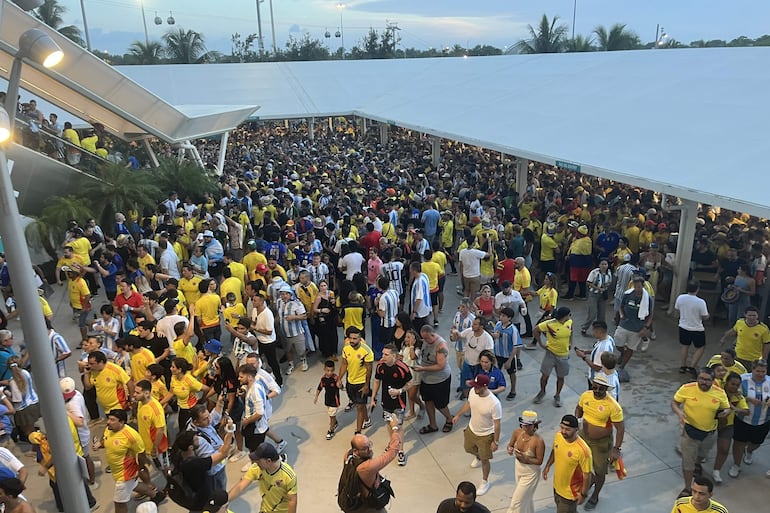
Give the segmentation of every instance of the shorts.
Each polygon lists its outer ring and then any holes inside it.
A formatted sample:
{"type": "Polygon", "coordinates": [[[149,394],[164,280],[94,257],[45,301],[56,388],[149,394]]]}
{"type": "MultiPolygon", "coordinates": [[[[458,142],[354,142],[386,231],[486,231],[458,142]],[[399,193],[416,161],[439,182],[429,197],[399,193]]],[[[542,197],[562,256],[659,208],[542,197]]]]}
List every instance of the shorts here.
{"type": "Polygon", "coordinates": [[[690,331],[683,328],[679,326],[679,341],[680,345],[684,346],[688,346],[692,345],[696,348],[701,348],[705,346],[706,342],[705,331],[690,331]]]}
{"type": "Polygon", "coordinates": [[[736,418],[734,424],[734,431],[733,440],[739,442],[748,443],[759,446],[763,443],[770,430],[770,422],[755,426],[744,422],[736,418]]]}
{"type": "Polygon", "coordinates": [[[351,402],[355,404],[361,404],[366,405],[368,401],[369,394],[364,395],[362,392],[364,384],[352,384],[348,383],[346,386],[347,393],[351,402]]]}
{"type": "Polygon", "coordinates": [[[612,434],[598,439],[589,439],[584,429],[580,436],[591,449],[593,465],[593,471],[595,475],[606,475],[609,467],[609,459],[611,448],[612,450],[613,439],[612,434]]]}
{"type": "Polygon", "coordinates": [[[255,451],[259,445],[264,442],[266,437],[267,431],[263,433],[256,433],[254,430],[254,426],[255,425],[251,424],[245,428],[242,428],[242,432],[244,441],[244,444],[249,451],[255,451]]]}
{"type": "MultiPolygon", "coordinates": [[[[156,457],[151,458],[156,469],[163,471],[165,469],[171,467],[170,460],[170,456],[168,451],[164,451],[159,453],[156,457]]],[[[151,455],[147,454],[148,458],[151,455]]]]}
{"type": "Polygon", "coordinates": [[[88,327],[88,317],[90,310],[79,309],[75,309],[75,312],[78,318],[78,327],[82,328],[84,327],[88,327]]]}
{"type": "Polygon", "coordinates": [[[436,384],[430,384],[423,381],[420,385],[420,393],[423,401],[433,403],[435,408],[440,410],[444,408],[449,404],[451,385],[451,376],[441,382],[436,384]]]}
{"type": "Polygon", "coordinates": [[[137,479],[136,478],[129,480],[115,483],[115,488],[113,498],[113,502],[123,504],[130,502],[132,498],[133,491],[136,487],[138,483],[137,479]]]}
{"type": "Polygon", "coordinates": [[[39,420],[41,416],[39,403],[35,403],[21,410],[17,410],[14,416],[14,421],[17,426],[22,427],[26,427],[34,425],[39,420]]]}
{"type": "Polygon", "coordinates": [[[554,501],[556,505],[556,513],[577,513],[577,501],[568,499],[561,496],[554,490],[554,501]]]}
{"type": "Polygon", "coordinates": [[[734,425],[728,425],[730,426],[725,426],[717,430],[717,438],[721,440],[732,440],[734,437],[734,425]]]}
{"type": "Polygon", "coordinates": [[[438,306],[439,300],[439,290],[434,291],[436,292],[432,291],[430,293],[430,297],[432,306],[433,305],[438,306]]]}
{"type": "Polygon", "coordinates": [[[477,435],[468,427],[466,427],[463,432],[464,440],[464,449],[466,453],[471,454],[482,460],[491,460],[493,457],[493,452],[491,449],[491,444],[494,440],[494,434],[484,435],[483,436],[477,435]]]}
{"type": "Polygon", "coordinates": [[[683,427],[680,437],[680,445],[683,471],[693,471],[697,462],[703,458],[707,458],[710,449],[714,446],[716,435],[716,431],[711,431],[703,441],[694,439],[687,435],[683,427]]]}
{"type": "Polygon", "coordinates": [[[462,364],[461,373],[461,383],[460,383],[463,388],[469,388],[466,382],[469,380],[473,380],[479,372],[480,365],[470,365],[465,359],[462,364]]]}
{"type": "Polygon", "coordinates": [[[446,275],[442,275],[444,276],[440,276],[438,282],[438,288],[439,292],[443,292],[445,285],[446,279],[446,275]]]}
{"type": "Polygon", "coordinates": [[[557,356],[549,350],[546,350],[540,369],[543,375],[550,375],[553,369],[556,369],[557,378],[565,378],[569,373],[569,355],[563,356],[564,357],[557,356]]]}
{"type": "MultiPolygon", "coordinates": [[[[495,355],[496,362],[497,366],[500,370],[504,370],[503,366],[508,359],[508,358],[503,356],[495,355]]],[[[505,371],[511,376],[517,372],[517,367],[516,363],[517,357],[514,357],[509,368],[505,371]]],[[[521,346],[515,346],[513,351],[516,351],[516,348],[521,346]]]]}
{"type": "Polygon", "coordinates": [[[327,415],[330,417],[336,417],[336,415],[338,411],[339,408],[336,406],[328,406],[326,407],[327,411],[327,415]]]}
{"type": "Polygon", "coordinates": [[[544,273],[551,272],[555,272],[556,270],[556,261],[554,260],[541,261],[543,260],[540,261],[540,270],[544,273]]]}
{"type": "Polygon", "coordinates": [[[299,355],[304,355],[306,352],[306,347],[305,338],[303,334],[295,336],[286,338],[286,345],[285,347],[287,351],[292,351],[299,355]]]}
{"type": "Polygon", "coordinates": [[[613,337],[617,347],[624,347],[634,351],[638,349],[641,343],[642,339],[641,335],[637,332],[633,332],[619,326],[618,326],[613,337]]]}

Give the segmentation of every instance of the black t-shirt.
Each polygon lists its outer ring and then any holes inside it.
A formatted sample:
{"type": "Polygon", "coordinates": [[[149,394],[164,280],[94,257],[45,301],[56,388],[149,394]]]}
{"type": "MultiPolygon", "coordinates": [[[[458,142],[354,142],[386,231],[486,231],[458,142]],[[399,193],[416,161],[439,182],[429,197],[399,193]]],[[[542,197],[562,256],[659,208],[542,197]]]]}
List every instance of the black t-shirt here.
{"type": "Polygon", "coordinates": [[[209,455],[208,457],[194,457],[186,459],[181,462],[181,472],[185,482],[191,489],[200,491],[197,495],[200,499],[199,508],[195,509],[202,509],[208,501],[211,494],[207,472],[211,469],[213,464],[212,459],[209,455]]]}
{"type": "Polygon", "coordinates": [[[165,337],[159,337],[155,335],[150,339],[142,339],[142,346],[150,350],[156,358],[161,356],[164,351],[169,348],[169,343],[165,337]]]}
{"type": "Polygon", "coordinates": [[[381,398],[383,410],[390,412],[400,409],[404,409],[406,401],[406,394],[404,393],[392,399],[388,391],[389,388],[399,389],[404,387],[411,381],[412,377],[410,370],[403,362],[397,360],[393,366],[389,366],[384,363],[377,364],[374,378],[381,381],[381,398]]]}
{"type": "Polygon", "coordinates": [[[484,506],[476,502],[468,509],[464,512],[463,512],[456,506],[454,498],[449,498],[444,500],[440,503],[436,513],[486,513],[490,513],[490,510],[484,506]]]}
{"type": "Polygon", "coordinates": [[[339,389],[337,386],[337,375],[333,375],[330,377],[322,376],[318,386],[317,390],[324,390],[324,405],[330,407],[337,407],[340,403],[340,398],[339,389]]]}
{"type": "Polygon", "coordinates": [[[702,270],[706,270],[711,269],[716,270],[716,266],[712,266],[713,263],[717,261],[717,257],[715,253],[709,250],[704,251],[706,252],[695,251],[693,252],[691,260],[696,264],[700,266],[709,266],[705,269],[699,269],[702,270]]]}

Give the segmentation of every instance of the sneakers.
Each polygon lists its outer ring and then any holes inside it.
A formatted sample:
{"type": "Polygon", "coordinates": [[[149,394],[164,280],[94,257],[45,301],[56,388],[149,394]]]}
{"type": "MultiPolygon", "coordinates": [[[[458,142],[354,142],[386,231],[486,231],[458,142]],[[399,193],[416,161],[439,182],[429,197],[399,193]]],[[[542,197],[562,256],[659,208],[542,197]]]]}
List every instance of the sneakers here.
{"type": "Polygon", "coordinates": [[[520,359],[517,358],[516,363],[517,370],[521,370],[523,369],[523,365],[520,359]]]}
{"type": "Polygon", "coordinates": [[[506,399],[507,401],[511,401],[515,399],[516,395],[516,392],[511,392],[507,394],[506,399]]]}
{"type": "Polygon", "coordinates": [[[470,464],[470,467],[473,468],[478,468],[481,464],[481,462],[479,458],[478,457],[474,457],[474,458],[470,464]]]}
{"type": "Polygon", "coordinates": [[[543,402],[542,401],[545,395],[545,392],[542,391],[538,393],[533,401],[535,404],[539,404],[543,402]]]}
{"type": "Polygon", "coordinates": [[[753,463],[753,453],[747,450],[744,455],[743,458],[743,462],[748,465],[752,465],[753,463]]]}
{"type": "Polygon", "coordinates": [[[335,433],[335,430],[331,430],[331,429],[327,431],[326,436],[326,440],[330,440],[334,437],[335,433]]]}
{"type": "Polygon", "coordinates": [[[304,372],[306,372],[309,368],[306,358],[302,358],[301,361],[301,370],[304,372]]]}
{"type": "Polygon", "coordinates": [[[643,337],[642,340],[640,347],[640,351],[642,352],[646,352],[647,351],[649,347],[650,339],[647,337],[643,337]]]}
{"type": "Polygon", "coordinates": [[[286,371],[286,375],[291,375],[294,370],[295,367],[293,363],[294,362],[290,363],[288,368],[286,371]]]}
{"type": "Polygon", "coordinates": [[[399,451],[397,455],[397,462],[399,466],[405,466],[407,462],[407,458],[404,452],[403,451],[399,451]]]}
{"type": "Polygon", "coordinates": [[[237,462],[248,454],[246,451],[239,451],[234,454],[230,459],[231,462],[237,462]]]}
{"type": "Polygon", "coordinates": [[[284,453],[286,446],[287,448],[288,442],[284,440],[281,440],[277,445],[277,451],[279,454],[284,453]]]}
{"type": "Polygon", "coordinates": [[[733,478],[737,478],[739,475],[740,471],[740,467],[737,465],[733,464],[730,468],[728,472],[728,475],[733,478]]]}
{"type": "Polygon", "coordinates": [[[720,470],[713,469],[712,476],[714,482],[718,484],[724,483],[721,475],[720,470]]]}
{"type": "Polygon", "coordinates": [[[241,467],[240,472],[247,472],[251,466],[252,464],[253,463],[249,460],[241,467]]]}
{"type": "Polygon", "coordinates": [[[344,408],[344,412],[349,412],[351,411],[353,407],[353,403],[351,402],[349,402],[344,408]]]}
{"type": "Polygon", "coordinates": [[[483,495],[487,493],[490,487],[490,485],[488,481],[484,480],[477,486],[476,495],[479,496],[483,495]]]}
{"type": "Polygon", "coordinates": [[[560,397],[559,395],[555,395],[554,398],[554,406],[557,407],[561,407],[561,402],[560,397]]]}
{"type": "Polygon", "coordinates": [[[372,423],[370,418],[367,418],[362,425],[362,429],[367,429],[371,427],[372,423]]]}

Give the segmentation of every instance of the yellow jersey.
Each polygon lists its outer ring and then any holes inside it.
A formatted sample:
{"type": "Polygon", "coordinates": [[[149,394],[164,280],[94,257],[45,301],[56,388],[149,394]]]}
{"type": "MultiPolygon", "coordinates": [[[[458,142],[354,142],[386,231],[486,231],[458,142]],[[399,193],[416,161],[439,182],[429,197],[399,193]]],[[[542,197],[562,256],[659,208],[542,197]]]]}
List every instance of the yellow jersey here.
{"type": "Polygon", "coordinates": [[[284,462],[282,462],[278,470],[272,474],[262,470],[257,464],[252,464],[244,476],[244,479],[258,482],[260,494],[262,498],[260,507],[261,511],[268,511],[276,513],[288,513],[289,509],[289,497],[297,495],[298,491],[296,474],[290,465],[284,462]]]}
{"type": "Polygon", "coordinates": [[[201,318],[201,327],[206,328],[218,326],[220,323],[219,310],[221,303],[220,297],[213,293],[206,293],[199,298],[195,303],[196,311],[196,315],[201,318]]]}
{"type": "Polygon", "coordinates": [[[137,455],[144,452],[145,448],[139,433],[126,424],[120,431],[114,432],[109,429],[105,429],[103,440],[107,460],[113,477],[116,482],[122,482],[131,480],[137,478],[139,470],[137,455]]]}
{"type": "Polygon", "coordinates": [[[719,410],[726,409],[730,407],[727,397],[724,391],[720,388],[712,386],[709,390],[705,392],[700,389],[697,382],[692,382],[681,386],[677,391],[674,397],[674,401],[684,405],[684,412],[687,423],[700,430],[708,432],[715,430],[718,422],[715,416],[719,410]]]}
{"type": "Polygon", "coordinates": [[[427,275],[428,279],[430,292],[438,292],[439,286],[439,277],[443,272],[443,268],[437,263],[433,261],[430,261],[421,263],[421,271],[427,275]]]}
{"type": "Polygon", "coordinates": [[[235,303],[234,305],[230,306],[224,308],[223,313],[226,322],[229,322],[231,326],[235,326],[238,322],[241,317],[245,317],[247,313],[245,306],[241,303],[235,303]]]}
{"type": "Polygon", "coordinates": [[[188,341],[186,344],[181,336],[172,343],[172,348],[177,357],[184,358],[193,368],[197,368],[197,353],[195,347],[188,341]]]}
{"type": "Polygon", "coordinates": [[[178,282],[178,288],[183,294],[189,304],[194,304],[201,296],[199,289],[199,285],[201,281],[200,277],[194,276],[190,279],[182,277],[178,282]]]}
{"type": "Polygon", "coordinates": [[[692,497],[684,497],[676,500],[671,513],[728,513],[727,508],[715,501],[709,499],[709,504],[706,509],[697,509],[692,503],[692,497]]]}
{"type": "Polygon", "coordinates": [[[609,428],[612,424],[624,421],[622,406],[608,393],[603,399],[596,399],[592,390],[581,393],[578,404],[583,409],[583,419],[590,424],[598,427],[609,428]]]}
{"type": "Polygon", "coordinates": [[[767,325],[761,322],[754,326],[748,326],[744,319],[739,319],[732,328],[737,333],[737,339],[735,349],[737,356],[743,360],[751,361],[762,358],[762,354],[764,344],[770,343],[770,331],[767,325]]]}
{"type": "Polygon", "coordinates": [[[154,445],[154,441],[158,433],[162,433],[162,438],[158,448],[159,454],[167,451],[169,446],[168,441],[164,408],[156,398],[151,398],[146,404],[140,403],[137,409],[137,415],[138,431],[142,439],[143,444],[147,453],[151,455],[154,445]]]}
{"type": "Polygon", "coordinates": [[[236,301],[238,303],[243,303],[243,296],[242,292],[243,288],[243,284],[238,278],[231,276],[231,277],[224,279],[220,285],[220,295],[221,299],[226,299],[227,294],[231,293],[235,295],[236,301]]]}
{"type": "Polygon", "coordinates": [[[148,349],[144,347],[140,347],[139,349],[132,353],[130,358],[131,364],[131,376],[135,383],[136,382],[145,379],[145,372],[148,366],[155,363],[155,358],[153,353],[148,349]]]}
{"type": "Polygon", "coordinates": [[[89,240],[85,237],[80,237],[67,243],[67,246],[70,246],[73,250],[74,255],[80,258],[85,265],[90,265],[91,261],[90,253],[91,249],[91,244],[89,240]]]}
{"type": "Polygon", "coordinates": [[[178,378],[172,375],[170,388],[176,397],[179,408],[184,409],[189,409],[193,407],[197,404],[197,398],[196,393],[201,390],[203,385],[188,372],[183,375],[181,379],[178,378]]]}
{"type": "Polygon", "coordinates": [[[78,310],[82,310],[84,307],[83,300],[86,296],[90,296],[90,291],[86,282],[81,276],[68,282],[68,291],[70,304],[73,309],[78,310]]]}
{"type": "Polygon", "coordinates": [[[561,357],[568,356],[570,347],[570,340],[572,333],[572,319],[568,319],[566,322],[562,323],[555,319],[550,319],[537,325],[541,332],[545,334],[547,339],[546,348],[551,351],[554,355],[561,357]]]}
{"type": "Polygon", "coordinates": [[[347,363],[347,383],[356,385],[365,383],[366,379],[366,363],[372,363],[374,360],[374,353],[368,346],[361,342],[358,349],[354,349],[350,344],[345,345],[342,352],[342,357],[347,363]]]}
{"type": "Polygon", "coordinates": [[[579,437],[573,442],[568,442],[561,433],[557,432],[554,438],[553,446],[554,460],[553,487],[555,492],[562,497],[569,500],[576,500],[583,489],[583,474],[592,472],[592,454],[590,448],[583,439],[579,437]]]}
{"type": "Polygon", "coordinates": [[[128,398],[126,386],[131,379],[124,369],[116,364],[111,362],[107,362],[103,370],[99,371],[91,370],[90,375],[91,384],[96,388],[97,400],[105,412],[115,409],[125,409],[128,405],[128,398]]]}

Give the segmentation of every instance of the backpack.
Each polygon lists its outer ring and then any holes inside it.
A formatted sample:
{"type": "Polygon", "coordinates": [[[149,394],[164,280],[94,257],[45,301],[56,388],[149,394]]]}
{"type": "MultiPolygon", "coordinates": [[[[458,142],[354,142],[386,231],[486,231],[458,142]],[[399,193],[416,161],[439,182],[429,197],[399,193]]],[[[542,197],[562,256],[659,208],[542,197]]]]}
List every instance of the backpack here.
{"type": "Polygon", "coordinates": [[[171,469],[167,471],[165,476],[167,483],[165,492],[170,499],[175,503],[186,509],[191,510],[201,509],[205,504],[207,497],[199,496],[200,490],[194,490],[184,479],[181,469],[181,462],[171,469]]]}
{"type": "Polygon", "coordinates": [[[357,471],[358,466],[364,461],[351,454],[347,459],[342,471],[338,485],[338,504],[344,513],[354,512],[364,508],[382,509],[389,503],[390,497],[396,497],[388,480],[380,475],[380,485],[376,488],[371,488],[362,481],[357,471]],[[369,495],[365,497],[362,493],[364,489],[369,490],[369,495]]]}

